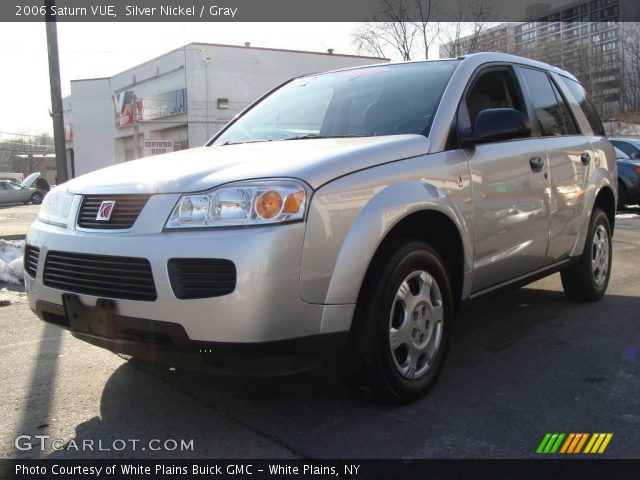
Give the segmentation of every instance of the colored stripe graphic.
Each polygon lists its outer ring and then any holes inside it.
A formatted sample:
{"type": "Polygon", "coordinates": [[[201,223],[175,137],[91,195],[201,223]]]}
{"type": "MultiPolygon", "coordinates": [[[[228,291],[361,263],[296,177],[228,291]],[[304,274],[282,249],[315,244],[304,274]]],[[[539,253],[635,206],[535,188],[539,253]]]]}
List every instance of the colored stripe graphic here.
{"type": "Polygon", "coordinates": [[[581,435],[581,439],[577,445],[575,450],[574,453],[581,453],[581,451],[586,441],[590,434],[584,433],[582,434],[581,435]]]}
{"type": "Polygon", "coordinates": [[[553,454],[557,453],[564,454],[577,454],[581,453],[602,454],[606,449],[613,436],[613,433],[596,433],[592,434],[586,433],[572,433],[568,434],[560,433],[546,433],[536,451],[539,454],[553,454]]]}
{"type": "Polygon", "coordinates": [[[586,447],[584,453],[597,454],[602,454],[605,450],[610,442],[613,435],[612,433],[598,433],[593,435],[586,447]]]}
{"type": "Polygon", "coordinates": [[[556,453],[560,446],[566,434],[563,433],[547,433],[538,447],[536,453],[556,453]]]}
{"type": "Polygon", "coordinates": [[[545,447],[547,443],[551,436],[551,434],[547,433],[543,438],[536,451],[536,453],[543,453],[545,447]]]}

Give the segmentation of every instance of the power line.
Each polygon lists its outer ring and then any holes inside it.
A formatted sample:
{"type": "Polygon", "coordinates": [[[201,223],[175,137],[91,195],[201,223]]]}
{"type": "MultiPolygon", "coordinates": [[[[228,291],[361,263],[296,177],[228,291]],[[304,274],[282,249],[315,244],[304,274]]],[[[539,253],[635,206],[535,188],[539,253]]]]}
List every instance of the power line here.
{"type": "Polygon", "coordinates": [[[23,137],[36,137],[34,138],[46,136],[50,138],[50,134],[46,133],[38,134],[32,134],[16,133],[6,132],[0,131],[0,135],[20,136],[23,137]]]}

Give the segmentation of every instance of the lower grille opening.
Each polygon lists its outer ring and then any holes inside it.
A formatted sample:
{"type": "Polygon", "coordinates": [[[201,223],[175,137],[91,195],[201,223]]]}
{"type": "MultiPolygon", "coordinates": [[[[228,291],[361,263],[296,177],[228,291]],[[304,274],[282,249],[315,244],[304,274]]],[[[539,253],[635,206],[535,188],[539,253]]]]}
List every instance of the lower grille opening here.
{"type": "Polygon", "coordinates": [[[43,281],[44,285],[64,291],[107,298],[146,301],[155,301],[157,297],[154,280],[149,261],[143,258],[108,256],[103,255],[83,254],[55,251],[49,251],[46,257],[44,268],[43,281]]]}
{"type": "Polygon", "coordinates": [[[117,338],[121,340],[137,342],[167,347],[174,346],[174,343],[170,335],[165,333],[127,328],[121,328],[117,333],[117,338]]]}
{"type": "Polygon", "coordinates": [[[232,261],[224,259],[198,258],[175,258],[168,261],[168,269],[171,286],[175,296],[179,299],[194,299],[216,297],[230,294],[235,290],[237,273],[235,265],[232,261]]]}
{"type": "Polygon", "coordinates": [[[40,250],[39,248],[34,246],[26,245],[24,255],[24,270],[30,277],[35,278],[37,270],[39,258],[40,250]]]}

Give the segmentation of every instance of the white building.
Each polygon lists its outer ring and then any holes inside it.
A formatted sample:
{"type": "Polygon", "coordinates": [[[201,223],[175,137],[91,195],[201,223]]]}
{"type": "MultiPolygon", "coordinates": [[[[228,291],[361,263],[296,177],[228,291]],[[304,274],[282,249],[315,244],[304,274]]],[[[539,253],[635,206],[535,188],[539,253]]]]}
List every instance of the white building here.
{"type": "Polygon", "coordinates": [[[191,43],[108,78],[71,81],[71,95],[64,99],[65,127],[70,175],[76,176],[107,166],[145,156],[202,145],[239,112],[262,95],[291,77],[311,73],[389,61],[385,59],[331,53],[311,52],[243,46],[191,43]]]}

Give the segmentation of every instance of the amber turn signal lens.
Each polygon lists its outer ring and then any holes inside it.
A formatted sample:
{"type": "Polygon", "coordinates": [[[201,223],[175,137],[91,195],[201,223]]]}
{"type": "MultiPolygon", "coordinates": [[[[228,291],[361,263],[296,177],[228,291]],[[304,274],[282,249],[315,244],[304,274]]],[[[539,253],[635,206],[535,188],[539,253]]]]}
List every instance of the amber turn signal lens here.
{"type": "Polygon", "coordinates": [[[301,192],[296,192],[288,195],[285,200],[284,207],[284,212],[294,214],[292,213],[297,213],[300,209],[304,200],[305,196],[305,192],[299,191],[301,192]]]}
{"type": "Polygon", "coordinates": [[[635,173],[638,174],[640,174],[640,167],[636,167],[635,169],[635,173]]]}
{"type": "Polygon", "coordinates": [[[256,201],[255,208],[257,214],[264,219],[270,219],[276,217],[281,212],[283,203],[281,195],[278,192],[270,190],[261,194],[256,201]]]}

